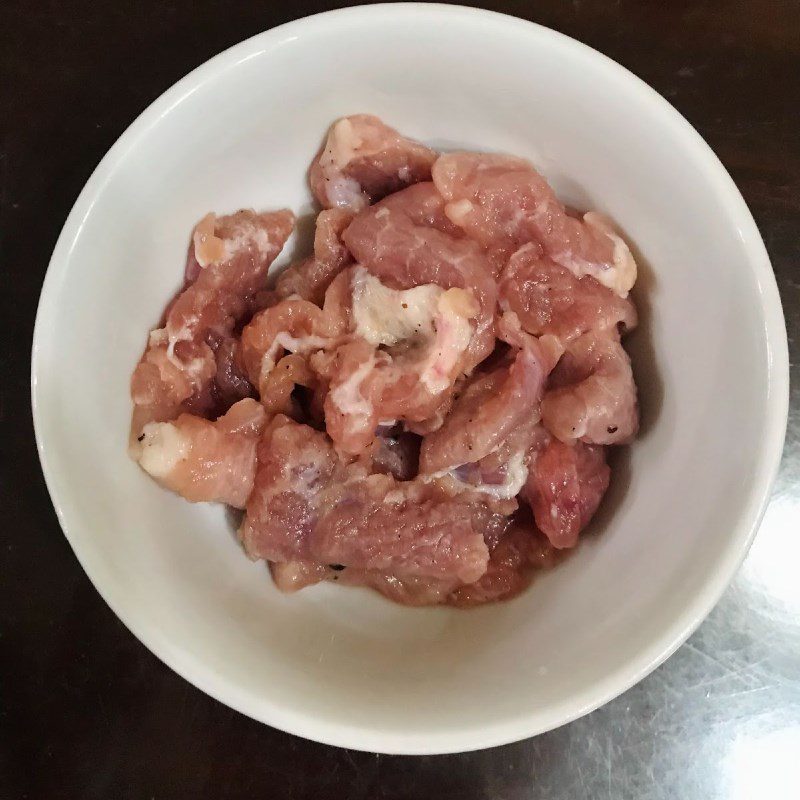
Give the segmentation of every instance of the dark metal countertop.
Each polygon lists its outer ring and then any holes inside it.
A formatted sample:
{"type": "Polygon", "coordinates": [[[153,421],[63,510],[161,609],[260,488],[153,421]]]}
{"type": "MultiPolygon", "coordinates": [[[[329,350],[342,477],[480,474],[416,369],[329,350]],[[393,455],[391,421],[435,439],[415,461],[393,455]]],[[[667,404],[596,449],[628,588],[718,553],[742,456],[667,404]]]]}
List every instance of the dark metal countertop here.
{"type": "Polygon", "coordinates": [[[0,11],[0,250],[2,262],[0,419],[2,423],[0,565],[0,797],[113,799],[136,798],[459,798],[578,800],[711,800],[797,800],[800,796],[800,378],[798,335],[800,331],[800,2],[793,0],[587,0],[489,3],[489,7],[546,24],[599,49],[645,79],[681,111],[713,147],[740,187],[762,231],[780,286],[789,332],[793,385],[787,441],[780,476],[760,533],[744,567],[706,623],[670,660],[639,685],[590,716],[538,738],[491,750],[453,756],[406,758],[350,752],[303,741],[249,720],[200,693],[158,661],[117,620],[87,580],[59,529],[36,458],[29,406],[29,348],[39,290],[54,242],[72,203],[97,162],[139,111],[182,75],[217,52],[262,29],[336,5],[307,2],[262,4],[199,0],[120,2],[6,0],[0,11]]]}

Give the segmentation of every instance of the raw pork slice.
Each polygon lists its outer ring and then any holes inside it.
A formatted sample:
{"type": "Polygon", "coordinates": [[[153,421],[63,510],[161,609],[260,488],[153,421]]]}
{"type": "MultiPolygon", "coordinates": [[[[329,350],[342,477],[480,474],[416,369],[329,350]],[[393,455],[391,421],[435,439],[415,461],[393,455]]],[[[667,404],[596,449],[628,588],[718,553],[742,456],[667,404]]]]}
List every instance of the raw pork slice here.
{"type": "Polygon", "coordinates": [[[492,550],[488,567],[484,575],[475,582],[463,585],[455,589],[447,599],[450,604],[460,607],[470,607],[496,601],[510,599],[518,594],[528,586],[535,570],[552,565],[555,561],[553,549],[544,537],[531,528],[515,522],[508,532],[502,536],[492,550]]]}
{"type": "Polygon", "coordinates": [[[209,214],[196,226],[187,262],[186,275],[190,282],[169,307],[164,327],[151,333],[146,350],[130,381],[134,408],[131,436],[134,440],[147,422],[172,420],[182,410],[212,411],[211,385],[218,372],[214,351],[207,341],[208,334],[213,334],[223,340],[229,336],[238,322],[249,313],[255,295],[264,287],[269,266],[281,250],[293,227],[294,215],[288,211],[258,214],[252,211],[240,211],[232,215],[218,218],[209,214]]]}
{"type": "Polygon", "coordinates": [[[432,283],[405,290],[390,289],[359,265],[353,272],[351,314],[355,339],[344,344],[329,358],[327,354],[311,359],[312,367],[328,382],[330,390],[324,401],[327,430],[341,452],[357,454],[371,445],[379,422],[386,420],[409,420],[417,422],[428,419],[439,410],[462,373],[475,327],[474,320],[480,310],[472,293],[458,288],[445,289],[432,283]]]}
{"type": "Polygon", "coordinates": [[[519,350],[511,364],[488,373],[477,373],[458,398],[441,428],[425,437],[421,446],[420,469],[423,474],[434,474],[482,459],[496,449],[515,428],[530,421],[537,422],[539,417],[539,406],[549,368],[546,356],[535,337],[531,337],[528,346],[519,350]]]}
{"type": "Polygon", "coordinates": [[[258,464],[253,491],[247,504],[247,513],[240,530],[240,537],[246,552],[253,559],[267,559],[273,561],[313,560],[308,548],[308,537],[317,519],[320,492],[329,485],[337,466],[337,458],[326,435],[281,415],[276,415],[268,426],[258,446],[258,464]]]}
{"type": "Polygon", "coordinates": [[[488,261],[475,243],[453,235],[450,224],[443,221],[441,200],[432,184],[423,184],[397,193],[359,214],[344,233],[344,241],[358,262],[390,288],[405,289],[434,284],[444,289],[458,288],[471,292],[477,300],[480,310],[463,366],[463,371],[468,373],[491,352],[494,344],[493,326],[496,300],[496,287],[488,261]]]}
{"type": "Polygon", "coordinates": [[[637,395],[629,357],[620,342],[613,338],[590,332],[572,342],[550,377],[549,386],[541,405],[543,423],[552,434],[565,443],[571,443],[578,439],[589,444],[624,444],[632,440],[638,429],[638,410],[637,395]]]}
{"type": "Polygon", "coordinates": [[[241,335],[242,359],[250,381],[258,388],[263,400],[270,397],[269,378],[285,352],[306,355],[325,348],[335,347],[347,328],[347,315],[339,305],[336,288],[341,277],[343,283],[347,276],[343,272],[329,287],[326,297],[330,296],[332,302],[322,309],[310,301],[294,296],[281,301],[277,304],[258,313],[243,330],[241,335]]]}
{"type": "Polygon", "coordinates": [[[314,252],[312,257],[289,267],[278,277],[275,288],[278,297],[285,298],[295,295],[321,306],[324,300],[326,290],[336,276],[346,266],[353,261],[341,238],[342,233],[350,223],[353,216],[350,212],[339,209],[329,209],[321,212],[317,217],[314,241],[314,252]]]}
{"type": "Polygon", "coordinates": [[[516,313],[525,331],[538,336],[550,334],[566,343],[589,331],[606,332],[610,335],[623,334],[633,329],[637,323],[636,309],[629,298],[621,298],[590,276],[577,278],[573,272],[544,256],[540,244],[528,244],[519,249],[510,259],[501,276],[498,286],[500,307],[516,313]]]}
{"type": "Polygon", "coordinates": [[[236,404],[222,417],[215,422],[183,413],[176,420],[169,422],[151,422],[145,425],[136,443],[136,455],[141,467],[163,486],[179,494],[191,502],[221,502],[243,509],[253,487],[256,467],[256,444],[266,416],[259,403],[252,399],[245,399],[236,404]]]}
{"type": "Polygon", "coordinates": [[[538,241],[547,256],[579,277],[590,275],[622,297],[626,297],[636,278],[636,265],[628,247],[604,217],[592,212],[579,219],[570,216],[547,182],[528,162],[511,156],[474,153],[452,153],[441,156],[434,165],[432,175],[437,188],[447,201],[446,212],[450,219],[491,253],[496,264],[502,264],[522,245],[538,241]]]}
{"type": "Polygon", "coordinates": [[[374,116],[361,114],[339,119],[330,129],[325,144],[309,169],[309,182],[315,196],[324,208],[341,208],[357,211],[397,190],[409,185],[430,179],[431,167],[437,156],[434,151],[412,140],[406,138],[374,116]]]}
{"type": "Polygon", "coordinates": [[[491,514],[479,498],[465,496],[451,497],[433,485],[416,481],[400,482],[388,475],[368,475],[359,465],[347,466],[338,461],[326,435],[277,415],[265,432],[258,449],[258,470],[240,535],[248,555],[273,561],[310,561],[385,572],[396,575],[473,581],[484,573],[489,555],[482,535],[491,514]]]}
{"type": "Polygon", "coordinates": [[[535,456],[522,494],[532,508],[537,527],[547,536],[553,546],[560,549],[574,547],[578,542],[579,533],[588,524],[598,507],[609,484],[610,471],[605,458],[605,449],[600,446],[586,445],[580,442],[569,446],[553,438],[543,450],[535,456]]]}
{"type": "Polygon", "coordinates": [[[454,579],[466,582],[474,581],[486,571],[488,554],[480,523],[484,516],[482,507],[476,509],[468,498],[444,496],[433,486],[411,482],[399,484],[388,476],[374,475],[350,485],[315,525],[310,537],[312,554],[321,562],[378,571],[394,575],[454,579]]]}

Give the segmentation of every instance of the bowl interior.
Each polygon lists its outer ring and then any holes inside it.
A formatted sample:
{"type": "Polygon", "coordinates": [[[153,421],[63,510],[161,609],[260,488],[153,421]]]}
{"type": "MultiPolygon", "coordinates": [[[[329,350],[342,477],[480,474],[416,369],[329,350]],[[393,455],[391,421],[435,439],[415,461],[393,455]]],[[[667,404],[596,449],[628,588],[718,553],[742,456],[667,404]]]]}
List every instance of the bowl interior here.
{"type": "Polygon", "coordinates": [[[365,749],[401,752],[439,752],[488,746],[548,729],[588,710],[627,687],[669,653],[709,610],[743,555],[773,473],[781,439],[781,318],[767,257],[748,212],[724,171],[689,126],[641,82],[594,52],[545,29],[487,13],[431,7],[353,9],[292,24],[250,40],[201,67],[146,111],[105,159],[79,200],[54,254],[38,317],[33,368],[35,419],[48,484],[70,541],[95,584],[116,612],[155,653],[199,687],[249,715],[310,738],[365,749]],[[644,319],[630,341],[643,409],[643,434],[630,450],[618,452],[610,496],[578,552],[513,602],[469,611],[399,608],[366,591],[324,585],[284,597],[273,588],[266,567],[246,560],[223,508],[191,505],[160,489],[126,458],[130,373],[166,301],[178,286],[190,228],[206,211],[283,207],[311,211],[304,170],[332,119],[355,111],[375,113],[404,132],[437,147],[506,151],[531,158],[569,205],[602,210],[617,220],[640,256],[641,275],[635,293],[644,319]]]}

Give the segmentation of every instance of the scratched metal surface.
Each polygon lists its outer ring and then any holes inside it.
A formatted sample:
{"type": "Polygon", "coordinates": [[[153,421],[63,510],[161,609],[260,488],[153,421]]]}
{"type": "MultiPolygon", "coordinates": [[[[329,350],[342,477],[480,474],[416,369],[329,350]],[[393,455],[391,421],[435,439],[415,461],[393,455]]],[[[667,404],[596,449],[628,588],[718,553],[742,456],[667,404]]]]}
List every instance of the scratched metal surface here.
{"type": "Polygon", "coordinates": [[[0,797],[37,799],[230,798],[457,798],[461,800],[798,800],[800,796],[800,297],[800,143],[796,116],[800,100],[800,3],[794,0],[554,0],[490,2],[491,7],[548,25],[586,42],[629,67],[669,99],[708,140],[738,183],[761,229],[775,269],[786,312],[793,366],[791,412],[784,459],[771,506],[747,562],[718,606],[685,646],[638,686],[586,718],[535,739],[479,753],[423,758],[386,757],[340,750],[303,741],[248,720],[202,694],[167,669],[133,638],[98,597],[63,538],[48,499],[34,451],[28,401],[28,349],[39,288],[56,236],[75,197],[100,157],[142,108],[185,73],[215,53],[260,30],[335,5],[304,0],[290,4],[229,3],[224,0],[141,0],[135,4],[92,0],[7,0],[0,5],[0,241],[3,280],[0,295],[0,420],[2,424],[0,525],[0,797]]]}

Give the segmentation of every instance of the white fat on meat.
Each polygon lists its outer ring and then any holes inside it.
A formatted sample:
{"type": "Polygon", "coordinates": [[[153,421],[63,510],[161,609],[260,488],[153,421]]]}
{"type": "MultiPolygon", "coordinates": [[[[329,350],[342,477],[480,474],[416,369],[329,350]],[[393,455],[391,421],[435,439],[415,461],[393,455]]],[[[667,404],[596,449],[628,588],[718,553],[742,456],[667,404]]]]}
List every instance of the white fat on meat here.
{"type": "Polygon", "coordinates": [[[332,126],[319,162],[326,181],[325,189],[330,205],[337,207],[348,207],[356,211],[366,207],[367,202],[357,181],[345,176],[343,171],[351,161],[355,159],[364,143],[349,119],[343,118],[332,126]]]}
{"type": "Polygon", "coordinates": [[[361,384],[371,372],[375,365],[375,358],[372,353],[369,358],[357,367],[348,378],[332,390],[330,395],[333,403],[344,415],[364,419],[365,425],[372,413],[372,404],[363,395],[361,391],[361,384]]]}
{"type": "Polygon", "coordinates": [[[454,466],[428,474],[420,475],[419,479],[427,483],[437,480],[446,479],[452,481],[451,486],[457,486],[459,490],[470,491],[477,491],[490,496],[497,500],[510,499],[517,496],[525,484],[528,474],[528,468],[525,462],[525,455],[522,451],[511,456],[505,467],[504,477],[502,483],[472,483],[462,480],[458,475],[458,466],[454,466]]]}
{"type": "Polygon", "coordinates": [[[463,226],[466,218],[473,209],[473,203],[469,200],[465,198],[458,201],[451,202],[445,205],[444,210],[445,214],[451,222],[458,226],[463,226]]]}
{"type": "Polygon", "coordinates": [[[444,292],[438,299],[434,323],[436,331],[429,356],[420,374],[420,380],[432,394],[442,393],[451,383],[451,374],[460,357],[468,348],[473,332],[473,327],[470,321],[480,311],[477,302],[470,293],[461,289],[453,288],[444,292]]]}
{"type": "Polygon", "coordinates": [[[613,263],[605,266],[584,262],[578,265],[563,264],[574,272],[579,276],[589,275],[618,295],[623,298],[627,297],[637,278],[637,266],[629,247],[620,236],[616,234],[607,218],[596,212],[587,212],[582,219],[590,227],[606,235],[611,241],[613,245],[613,263]]]}
{"type": "Polygon", "coordinates": [[[210,212],[195,226],[193,237],[194,255],[200,267],[204,268],[212,263],[231,261],[237,254],[249,247],[254,246],[264,258],[268,258],[274,254],[277,248],[271,240],[267,231],[256,225],[239,223],[235,235],[224,238],[215,235],[216,214],[210,212]]]}
{"type": "Polygon", "coordinates": [[[445,290],[433,283],[404,290],[395,290],[386,286],[363,267],[359,266],[356,270],[352,282],[352,314],[356,325],[355,332],[374,346],[384,345],[392,346],[401,341],[415,338],[426,339],[434,336],[433,319],[436,312],[438,300],[445,290]]]}
{"type": "Polygon", "coordinates": [[[198,222],[193,233],[193,242],[195,258],[200,266],[204,268],[210,263],[221,260],[225,252],[224,241],[214,234],[216,218],[215,213],[209,213],[198,222]]]}
{"type": "Polygon", "coordinates": [[[455,288],[445,290],[436,284],[427,284],[404,290],[395,290],[388,287],[362,267],[357,267],[352,284],[352,310],[356,333],[374,346],[393,346],[402,341],[415,340],[429,343],[429,353],[422,366],[419,379],[431,393],[438,394],[450,386],[452,370],[468,346],[474,330],[470,320],[478,314],[479,307],[473,295],[466,290],[455,288]]]}
{"type": "Polygon", "coordinates": [[[294,337],[286,332],[279,332],[261,359],[260,377],[262,381],[265,380],[276,364],[278,353],[284,350],[293,353],[307,353],[325,348],[332,341],[326,338],[312,335],[301,337],[294,337]]]}
{"type": "Polygon", "coordinates": [[[515,497],[521,490],[525,484],[528,474],[528,469],[525,463],[525,454],[520,452],[513,455],[506,465],[504,480],[501,484],[481,484],[479,488],[482,492],[490,495],[498,499],[509,499],[515,497]]]}
{"type": "Polygon", "coordinates": [[[189,364],[185,363],[175,355],[175,345],[179,342],[191,342],[194,337],[194,326],[200,322],[200,318],[196,314],[192,314],[184,319],[180,328],[176,331],[170,331],[168,321],[165,329],[169,343],[167,347],[167,358],[179,369],[183,370],[192,376],[197,366],[194,362],[198,359],[193,359],[193,362],[189,364]]]}
{"type": "Polygon", "coordinates": [[[235,257],[241,251],[253,245],[263,258],[268,258],[275,254],[278,248],[270,239],[268,232],[259,226],[252,225],[238,232],[236,236],[224,239],[223,242],[224,246],[223,261],[228,261],[235,257]]]}
{"type": "Polygon", "coordinates": [[[174,425],[168,422],[151,422],[144,426],[139,451],[137,455],[139,463],[146,472],[155,478],[162,478],[170,474],[179,462],[188,456],[191,446],[189,439],[174,425]]]}
{"type": "Polygon", "coordinates": [[[166,327],[163,328],[155,329],[150,332],[148,339],[148,346],[153,347],[168,343],[169,339],[166,327]]]}

